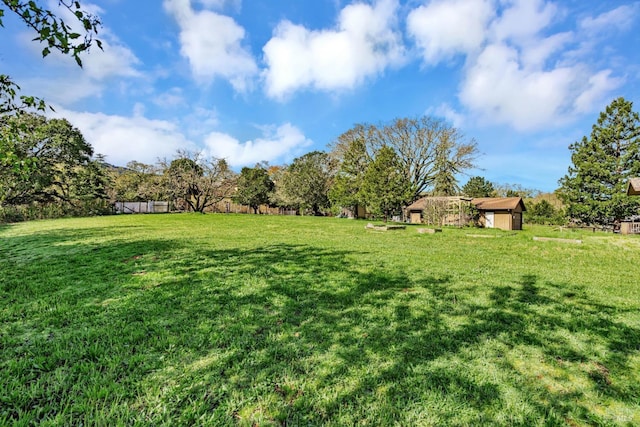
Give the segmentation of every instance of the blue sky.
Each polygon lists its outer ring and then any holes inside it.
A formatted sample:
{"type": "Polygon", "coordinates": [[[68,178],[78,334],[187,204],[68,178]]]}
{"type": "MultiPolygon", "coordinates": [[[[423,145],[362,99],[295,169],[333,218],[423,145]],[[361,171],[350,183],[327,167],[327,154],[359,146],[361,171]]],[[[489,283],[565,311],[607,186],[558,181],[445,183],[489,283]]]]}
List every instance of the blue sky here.
{"type": "MultiPolygon", "coordinates": [[[[602,109],[620,95],[640,107],[640,2],[576,0],[408,0],[349,1],[339,0],[169,0],[159,1],[96,0],[81,3],[103,19],[100,35],[105,51],[94,49],[83,57],[83,70],[74,65],[73,60],[56,54],[41,59],[41,46],[30,40],[35,36],[19,21],[8,14],[0,31],[0,72],[11,75],[27,94],[42,95],[57,111],[52,115],[65,117],[81,130],[89,142],[113,164],[125,165],[130,159],[153,164],[159,158],[171,158],[178,149],[201,150],[210,155],[226,158],[235,169],[265,160],[272,164],[284,164],[311,150],[326,150],[329,143],[357,123],[382,123],[397,117],[437,116],[445,118],[480,146],[479,169],[468,172],[498,183],[512,183],[547,191],[554,190],[570,163],[569,144],[588,134],[602,109]]],[[[55,10],[58,1],[48,3],[55,10]]]]}

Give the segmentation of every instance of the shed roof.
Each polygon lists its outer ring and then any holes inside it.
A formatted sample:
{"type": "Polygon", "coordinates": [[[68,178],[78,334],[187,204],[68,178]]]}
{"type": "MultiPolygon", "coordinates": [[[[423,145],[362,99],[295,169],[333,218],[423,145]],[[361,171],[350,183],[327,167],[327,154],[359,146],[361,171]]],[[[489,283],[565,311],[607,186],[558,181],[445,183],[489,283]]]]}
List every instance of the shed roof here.
{"type": "Polygon", "coordinates": [[[627,188],[627,194],[630,195],[640,195],[640,178],[631,178],[629,181],[627,188]]]}
{"type": "Polygon", "coordinates": [[[520,204],[522,211],[527,211],[521,197],[507,197],[505,198],[476,198],[472,199],[471,203],[478,209],[487,211],[496,210],[512,210],[516,209],[520,204]]]}

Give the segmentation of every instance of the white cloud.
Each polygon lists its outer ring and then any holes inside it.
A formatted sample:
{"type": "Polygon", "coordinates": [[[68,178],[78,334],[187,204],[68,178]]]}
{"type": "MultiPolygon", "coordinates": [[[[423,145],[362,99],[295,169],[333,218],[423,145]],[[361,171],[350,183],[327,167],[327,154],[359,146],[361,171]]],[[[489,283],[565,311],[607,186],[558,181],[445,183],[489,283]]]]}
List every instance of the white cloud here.
{"type": "MultiPolygon", "coordinates": [[[[21,79],[24,89],[29,92],[37,93],[51,103],[68,106],[80,100],[91,97],[100,97],[110,83],[113,90],[113,80],[118,78],[122,82],[127,81],[121,78],[138,78],[144,76],[137,68],[140,62],[133,52],[114,35],[108,27],[101,27],[98,37],[101,41],[104,50],[99,49],[95,43],[90,50],[81,54],[82,68],[78,67],[76,61],[69,55],[64,55],[53,48],[45,60],[45,65],[49,67],[47,71],[47,77],[27,78],[21,79]]],[[[57,1],[49,1],[49,7],[75,31],[79,33],[84,33],[81,25],[73,15],[66,8],[59,6],[57,1]]],[[[33,42],[33,33],[26,31],[17,36],[26,51],[32,54],[34,59],[41,57],[42,50],[45,45],[33,42]]],[[[83,3],[83,9],[93,14],[99,15],[103,10],[90,3],[83,3]]]]}
{"type": "Polygon", "coordinates": [[[106,155],[106,161],[116,165],[124,165],[131,160],[135,160],[145,163],[154,164],[159,158],[172,157],[178,149],[194,150],[195,145],[181,134],[176,125],[170,122],[159,120],[151,120],[140,115],[142,111],[137,107],[138,114],[128,117],[98,113],[79,112],[67,110],[57,107],[55,112],[50,116],[66,118],[83,133],[86,139],[94,148],[94,152],[106,155]]]}
{"type": "MultiPolygon", "coordinates": [[[[231,18],[208,10],[195,11],[192,7],[190,0],[164,0],[164,8],[175,17],[180,27],[181,54],[188,59],[194,77],[199,81],[205,83],[217,77],[221,77],[228,80],[237,91],[247,91],[250,87],[251,79],[257,74],[258,68],[250,52],[242,46],[242,42],[245,37],[245,30],[231,18]]],[[[211,1],[202,3],[211,5],[211,1]]]]}
{"type": "MultiPolygon", "coordinates": [[[[116,37],[107,26],[101,26],[97,37],[102,43],[103,50],[94,43],[89,51],[80,55],[85,75],[94,80],[101,81],[114,76],[121,77],[140,77],[140,72],[135,68],[140,62],[133,52],[116,37]]],[[[58,1],[49,0],[50,9],[55,11],[76,33],[84,34],[84,30],[81,22],[66,8],[60,6],[58,1]]],[[[91,3],[82,3],[83,10],[97,16],[103,15],[103,9],[91,3]]],[[[63,55],[52,49],[52,56],[75,67],[76,61],[68,55],[63,55]]],[[[41,50],[42,45],[32,44],[41,50]]]]}
{"type": "Polygon", "coordinates": [[[226,159],[231,166],[252,166],[261,161],[273,162],[279,160],[289,160],[303,148],[312,144],[297,127],[287,123],[280,126],[273,133],[267,133],[260,138],[242,143],[235,138],[227,134],[216,132],[210,133],[204,143],[212,156],[226,159]]]}
{"type": "Polygon", "coordinates": [[[595,17],[587,17],[580,22],[580,27],[589,32],[603,32],[610,33],[613,29],[626,30],[630,29],[634,21],[637,17],[640,9],[640,3],[634,2],[636,3],[620,6],[610,11],[601,14],[595,17]]]}
{"type": "Polygon", "coordinates": [[[544,67],[550,58],[568,44],[574,40],[574,34],[571,32],[561,32],[542,39],[534,39],[527,43],[521,50],[521,59],[523,66],[528,68],[533,67],[544,67]]]}
{"type": "Polygon", "coordinates": [[[105,89],[103,84],[94,81],[83,76],[72,78],[68,76],[55,76],[57,77],[39,78],[29,78],[25,79],[20,82],[24,93],[34,93],[46,100],[47,103],[65,106],[71,105],[76,102],[89,97],[100,97],[105,89]]]}
{"type": "Polygon", "coordinates": [[[558,12],[558,8],[554,3],[543,0],[506,0],[504,3],[508,6],[503,11],[501,15],[491,24],[491,32],[496,42],[501,42],[509,40],[513,42],[529,41],[533,38],[538,38],[538,34],[552,22],[558,12]]]}
{"type": "Polygon", "coordinates": [[[160,107],[170,109],[187,105],[187,102],[184,96],[182,89],[178,87],[173,87],[166,91],[157,95],[153,100],[154,104],[160,107]]]}
{"type": "Polygon", "coordinates": [[[141,73],[135,68],[140,62],[130,49],[108,37],[108,32],[104,31],[100,34],[103,39],[103,50],[95,48],[82,57],[83,68],[87,75],[91,78],[98,81],[102,81],[114,76],[121,77],[140,77],[141,73]]]}
{"type": "Polygon", "coordinates": [[[611,76],[611,70],[603,70],[589,77],[586,90],[585,90],[575,99],[574,104],[575,111],[578,113],[587,113],[591,111],[595,105],[601,104],[608,94],[623,84],[623,79],[619,78],[615,78],[611,76]]]}
{"type": "Polygon", "coordinates": [[[460,53],[466,54],[472,52],[481,46],[485,38],[487,24],[494,15],[493,4],[492,0],[437,0],[413,10],[409,14],[407,20],[407,32],[415,39],[417,46],[421,49],[424,60],[428,63],[434,63],[460,53]]]}
{"type": "Polygon", "coordinates": [[[486,120],[497,122],[507,123],[520,130],[527,130],[555,123],[559,114],[563,113],[575,79],[579,69],[562,67],[546,71],[538,69],[525,69],[520,64],[517,49],[504,45],[489,45],[479,56],[475,62],[469,69],[461,89],[460,98],[465,106],[486,120]]]}
{"type": "Polygon", "coordinates": [[[450,105],[445,102],[436,108],[431,108],[426,111],[427,115],[435,115],[443,118],[450,122],[454,127],[459,128],[463,127],[466,120],[465,115],[457,111],[450,105]]]}
{"type": "MultiPolygon", "coordinates": [[[[553,127],[573,119],[578,115],[588,112],[600,103],[603,97],[622,83],[621,79],[615,77],[610,69],[595,70],[591,59],[581,59],[572,48],[586,46],[579,34],[572,31],[553,32],[554,25],[566,18],[555,2],[542,0],[434,0],[409,12],[407,23],[409,34],[413,37],[426,63],[435,64],[461,53],[466,59],[458,95],[461,105],[471,116],[485,123],[503,123],[520,130],[530,130],[553,127]]],[[[619,15],[624,12],[633,15],[636,5],[628,9],[619,8],[591,19],[585,19],[580,24],[582,28],[589,27],[596,29],[620,19],[619,27],[629,27],[619,15]]],[[[450,116],[453,121],[461,119],[453,111],[440,106],[441,113],[450,116]]]]}
{"type": "Polygon", "coordinates": [[[394,30],[396,18],[397,0],[380,0],[373,6],[361,3],[350,4],[341,10],[336,29],[316,31],[283,20],[274,31],[273,37],[263,46],[264,58],[268,66],[264,73],[267,94],[274,98],[282,98],[299,89],[309,87],[322,90],[330,90],[350,89],[361,83],[367,78],[383,72],[387,67],[402,64],[404,60],[404,49],[401,34],[394,30]]]}

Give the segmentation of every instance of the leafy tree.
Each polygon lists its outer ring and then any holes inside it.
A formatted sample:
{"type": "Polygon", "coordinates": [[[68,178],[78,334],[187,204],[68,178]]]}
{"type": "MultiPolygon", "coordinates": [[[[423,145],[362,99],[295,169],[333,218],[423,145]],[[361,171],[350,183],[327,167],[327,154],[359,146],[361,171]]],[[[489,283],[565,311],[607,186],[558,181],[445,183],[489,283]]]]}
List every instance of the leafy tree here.
{"type": "Polygon", "coordinates": [[[443,120],[425,116],[420,118],[398,118],[388,123],[377,126],[369,125],[358,125],[341,136],[333,145],[332,149],[337,158],[343,159],[352,147],[349,143],[351,134],[359,135],[365,142],[365,152],[370,162],[381,147],[389,147],[394,150],[412,187],[412,200],[416,199],[423,193],[434,190],[438,181],[438,191],[453,192],[457,187],[455,175],[473,167],[478,154],[477,145],[474,140],[466,141],[463,134],[443,120]]]}
{"type": "MultiPolygon", "coordinates": [[[[364,137],[361,133],[362,128],[355,127],[355,129],[342,135],[343,145],[345,151],[339,154],[338,160],[340,165],[329,193],[329,197],[333,205],[351,210],[352,212],[357,213],[358,206],[365,205],[361,191],[365,171],[371,160],[369,153],[367,153],[366,144],[364,137]]],[[[339,153],[331,153],[335,156],[339,153]]]]}
{"type": "Polygon", "coordinates": [[[98,162],[92,160],[93,150],[78,129],[74,128],[66,119],[50,119],[37,115],[24,113],[16,116],[7,116],[0,118],[0,139],[2,143],[0,154],[0,205],[16,205],[34,202],[58,202],[73,203],[76,199],[105,198],[106,175],[98,162]]]}
{"type": "Polygon", "coordinates": [[[271,195],[274,189],[274,184],[269,175],[268,171],[259,165],[253,168],[244,167],[241,171],[237,184],[237,190],[233,199],[238,203],[250,206],[254,211],[257,214],[260,205],[269,203],[271,195]]]}
{"type": "Polygon", "coordinates": [[[162,181],[161,170],[157,166],[142,163],[137,161],[129,161],[125,168],[118,168],[111,170],[112,181],[110,198],[115,201],[137,201],[162,200],[167,198],[166,190],[163,186],[162,181]]]}
{"type": "Polygon", "coordinates": [[[494,193],[496,197],[515,197],[530,198],[534,198],[538,197],[541,193],[538,189],[526,188],[519,184],[494,184],[495,191],[494,193]]]}
{"type": "Polygon", "coordinates": [[[315,215],[319,214],[330,205],[328,194],[335,172],[335,163],[325,152],[315,151],[296,158],[286,170],[279,181],[280,191],[283,203],[288,206],[297,207],[303,211],[308,210],[315,215]]]}
{"type": "Polygon", "coordinates": [[[382,215],[385,221],[395,211],[399,210],[412,197],[412,189],[411,184],[407,176],[405,175],[402,163],[393,149],[389,147],[382,147],[378,152],[374,160],[368,166],[364,174],[361,191],[367,206],[374,215],[382,215]]]}
{"type": "MultiPolygon", "coordinates": [[[[55,50],[73,57],[78,65],[82,66],[80,55],[91,47],[94,42],[98,47],[102,49],[101,41],[94,38],[102,24],[99,18],[83,9],[79,1],[58,0],[59,5],[70,12],[74,20],[71,24],[66,22],[44,7],[37,1],[1,0],[0,7],[0,27],[3,27],[3,18],[6,10],[13,12],[29,27],[36,32],[36,36],[33,40],[44,44],[41,56],[45,57],[55,50]]],[[[45,104],[43,100],[36,97],[23,95],[19,96],[20,88],[8,75],[0,74],[0,115],[11,114],[30,108],[45,109],[45,104]]]]}
{"type": "Polygon", "coordinates": [[[552,223],[556,220],[557,213],[556,209],[546,200],[543,199],[536,203],[532,203],[528,208],[528,213],[527,217],[530,222],[541,223],[552,223]]]}
{"type": "Polygon", "coordinates": [[[569,145],[572,152],[572,163],[566,175],[560,180],[560,195],[567,207],[569,217],[587,224],[607,225],[611,223],[618,224],[623,218],[638,213],[640,202],[636,199],[627,197],[625,189],[629,178],[640,174],[640,116],[632,110],[632,103],[621,97],[613,101],[600,115],[588,139],[585,135],[581,140],[569,145]]]}
{"type": "Polygon", "coordinates": [[[462,191],[463,194],[469,197],[478,198],[487,197],[491,197],[495,190],[493,185],[491,182],[480,176],[477,176],[470,178],[468,182],[463,186],[462,191]]]}
{"type": "Polygon", "coordinates": [[[160,164],[164,171],[164,181],[167,194],[174,200],[186,204],[192,211],[203,213],[207,207],[219,202],[233,194],[236,184],[236,177],[224,159],[211,158],[209,159],[202,157],[200,153],[179,152],[177,157],[167,165],[166,160],[160,164]]]}
{"type": "MultiPolygon", "coordinates": [[[[35,31],[36,36],[33,40],[45,44],[41,54],[45,57],[55,50],[73,57],[79,66],[83,66],[79,54],[88,50],[94,42],[102,49],[101,41],[94,38],[101,24],[99,18],[82,9],[79,1],[58,0],[58,4],[72,13],[74,20],[73,24],[80,27],[78,31],[58,17],[51,11],[39,5],[39,1],[0,0],[0,27],[2,27],[5,10],[15,13],[28,27],[35,31]]],[[[46,107],[44,100],[34,96],[20,95],[21,87],[6,74],[0,74],[0,117],[18,114],[33,108],[43,112],[46,107]]],[[[0,142],[0,168],[11,168],[16,175],[37,175],[36,164],[20,157],[13,149],[13,140],[21,138],[21,132],[14,127],[4,125],[0,142]]],[[[0,203],[3,199],[0,194],[0,203]]]]}

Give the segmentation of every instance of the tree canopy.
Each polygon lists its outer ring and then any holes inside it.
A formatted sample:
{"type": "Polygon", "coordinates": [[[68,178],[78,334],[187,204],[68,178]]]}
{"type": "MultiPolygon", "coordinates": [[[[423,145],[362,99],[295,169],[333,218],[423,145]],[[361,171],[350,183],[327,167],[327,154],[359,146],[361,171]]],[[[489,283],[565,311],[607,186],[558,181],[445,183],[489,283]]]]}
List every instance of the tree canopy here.
{"type": "Polygon", "coordinates": [[[383,147],[390,147],[395,152],[405,174],[411,184],[413,201],[423,194],[429,192],[453,193],[457,191],[456,175],[474,167],[478,152],[475,140],[467,140],[459,130],[451,126],[444,120],[427,116],[418,118],[398,118],[379,126],[359,124],[341,135],[332,145],[332,155],[344,162],[350,155],[368,163],[372,161],[378,151],[383,147]],[[358,141],[364,142],[364,147],[362,147],[358,141]]]}
{"type": "Polygon", "coordinates": [[[224,159],[212,158],[205,157],[200,153],[179,152],[176,158],[170,162],[162,161],[163,174],[166,193],[177,203],[184,203],[191,211],[203,213],[207,207],[219,202],[225,198],[232,196],[236,185],[236,176],[224,159]]]}
{"type": "Polygon", "coordinates": [[[480,176],[475,176],[470,178],[466,184],[462,188],[462,193],[466,196],[474,198],[488,197],[492,196],[495,190],[493,185],[491,182],[480,176]]]}
{"type": "Polygon", "coordinates": [[[368,166],[363,177],[361,192],[366,205],[374,215],[382,215],[385,220],[394,212],[400,210],[410,199],[412,195],[412,191],[411,184],[403,169],[402,164],[394,150],[389,147],[382,147],[377,153],[375,158],[368,166]]]}
{"type": "Polygon", "coordinates": [[[238,203],[250,206],[254,211],[254,213],[257,213],[260,205],[269,203],[271,195],[274,189],[274,184],[269,175],[268,171],[259,165],[253,168],[243,167],[238,178],[236,192],[233,199],[238,203]]]}
{"type": "Polygon", "coordinates": [[[335,162],[323,151],[313,151],[295,159],[282,175],[278,183],[281,188],[282,202],[288,206],[298,207],[303,211],[308,210],[317,215],[330,206],[328,194],[335,174],[335,162]]]}
{"type": "Polygon", "coordinates": [[[0,205],[13,205],[30,203],[35,201],[42,202],[62,201],[68,203],[87,197],[105,197],[106,177],[99,164],[92,160],[93,149],[86,141],[80,131],[64,119],[48,119],[39,115],[25,113],[15,116],[5,116],[0,118],[0,139],[3,144],[0,154],[0,205]]]}
{"type": "Polygon", "coordinates": [[[583,223],[602,225],[618,223],[627,216],[637,214],[640,204],[637,199],[628,197],[625,192],[629,177],[640,176],[640,117],[632,108],[632,103],[622,98],[617,98],[601,113],[589,137],[584,136],[581,140],[570,145],[572,165],[568,168],[568,173],[560,181],[560,195],[567,208],[568,217],[583,223]]]}

